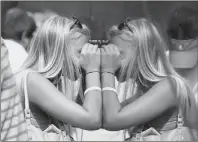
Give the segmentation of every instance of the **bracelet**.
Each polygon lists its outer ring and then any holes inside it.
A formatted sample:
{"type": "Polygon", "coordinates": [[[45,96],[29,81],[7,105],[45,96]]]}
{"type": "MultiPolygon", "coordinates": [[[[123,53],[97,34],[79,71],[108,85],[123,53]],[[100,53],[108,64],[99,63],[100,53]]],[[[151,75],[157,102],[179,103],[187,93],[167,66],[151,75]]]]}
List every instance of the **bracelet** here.
{"type": "Polygon", "coordinates": [[[117,95],[117,92],[115,88],[109,87],[105,87],[101,89],[103,90],[101,91],[112,91],[116,93],[117,95]]]}
{"type": "Polygon", "coordinates": [[[114,75],[114,73],[110,72],[105,72],[107,71],[101,73],[108,73],[114,75]]]}
{"type": "Polygon", "coordinates": [[[84,95],[90,91],[96,90],[101,91],[101,88],[96,86],[92,87],[91,87],[85,90],[84,95]]]}
{"type": "Polygon", "coordinates": [[[92,73],[96,72],[101,73],[98,71],[94,71],[86,73],[86,75],[92,73]]]}

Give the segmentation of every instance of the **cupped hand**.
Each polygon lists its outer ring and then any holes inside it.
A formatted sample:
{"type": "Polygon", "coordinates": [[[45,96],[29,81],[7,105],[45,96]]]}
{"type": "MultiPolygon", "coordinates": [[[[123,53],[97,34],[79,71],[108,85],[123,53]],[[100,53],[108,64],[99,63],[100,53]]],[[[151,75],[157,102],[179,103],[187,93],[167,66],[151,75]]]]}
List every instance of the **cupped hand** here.
{"type": "Polygon", "coordinates": [[[83,47],[81,51],[80,59],[80,63],[81,67],[85,70],[86,73],[96,71],[98,71],[99,73],[100,69],[101,60],[100,49],[98,47],[98,45],[94,45],[89,43],[86,43],[83,47]]]}
{"type": "Polygon", "coordinates": [[[104,72],[108,72],[115,73],[121,66],[121,61],[120,54],[119,50],[116,45],[112,44],[110,44],[102,46],[101,51],[101,71],[104,72]]]}

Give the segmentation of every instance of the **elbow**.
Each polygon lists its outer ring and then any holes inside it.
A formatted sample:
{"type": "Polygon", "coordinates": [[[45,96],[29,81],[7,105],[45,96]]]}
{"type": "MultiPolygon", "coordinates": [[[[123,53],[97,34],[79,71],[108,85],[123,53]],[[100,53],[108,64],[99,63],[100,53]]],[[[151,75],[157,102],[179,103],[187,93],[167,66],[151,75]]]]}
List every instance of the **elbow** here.
{"type": "Polygon", "coordinates": [[[121,130],[119,127],[119,123],[115,116],[113,115],[107,115],[105,116],[104,114],[103,119],[103,126],[102,127],[107,130],[110,131],[116,131],[121,130]]]}
{"type": "Polygon", "coordinates": [[[94,119],[93,124],[93,130],[97,130],[101,128],[102,124],[102,122],[101,117],[98,117],[94,119]]]}
{"type": "Polygon", "coordinates": [[[88,130],[97,130],[101,128],[102,127],[102,123],[101,116],[96,116],[98,117],[91,117],[89,120],[90,128],[89,126],[88,130]]]}

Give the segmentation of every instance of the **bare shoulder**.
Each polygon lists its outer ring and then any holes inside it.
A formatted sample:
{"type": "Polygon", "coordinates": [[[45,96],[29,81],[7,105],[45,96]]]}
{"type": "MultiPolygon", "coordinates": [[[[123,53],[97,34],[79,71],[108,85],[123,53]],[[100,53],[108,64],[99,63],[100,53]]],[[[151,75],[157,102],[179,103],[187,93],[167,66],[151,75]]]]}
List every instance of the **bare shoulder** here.
{"type": "Polygon", "coordinates": [[[37,72],[30,72],[29,74],[28,72],[27,80],[28,88],[29,90],[31,86],[32,87],[31,91],[33,88],[36,89],[37,90],[34,90],[32,90],[36,92],[38,90],[37,89],[42,90],[45,88],[50,88],[48,89],[53,88],[54,88],[54,85],[46,78],[41,74],[37,72]]]}
{"type": "Polygon", "coordinates": [[[164,79],[155,84],[146,94],[148,95],[145,95],[154,99],[162,101],[162,100],[167,103],[170,103],[170,106],[174,106],[177,105],[176,87],[173,80],[170,78],[168,77],[164,79]]]}
{"type": "Polygon", "coordinates": [[[43,80],[45,80],[47,79],[40,74],[41,73],[35,72],[30,72],[29,74],[28,72],[28,77],[27,78],[28,84],[41,84],[43,80]]]}
{"type": "Polygon", "coordinates": [[[32,72],[28,74],[27,81],[28,86],[27,87],[30,101],[40,106],[43,102],[43,100],[48,100],[48,101],[54,98],[55,94],[59,93],[55,86],[46,78],[41,74],[37,72],[32,72]]]}

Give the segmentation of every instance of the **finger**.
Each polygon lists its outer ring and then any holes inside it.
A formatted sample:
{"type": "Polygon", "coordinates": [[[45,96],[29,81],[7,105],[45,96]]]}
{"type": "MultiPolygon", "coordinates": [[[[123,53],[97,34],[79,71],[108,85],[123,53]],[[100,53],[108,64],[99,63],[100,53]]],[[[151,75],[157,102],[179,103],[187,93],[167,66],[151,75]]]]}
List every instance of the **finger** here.
{"type": "Polygon", "coordinates": [[[102,49],[105,51],[105,47],[108,45],[102,45],[101,48],[102,49]]]}
{"type": "Polygon", "coordinates": [[[111,49],[110,49],[112,53],[112,54],[117,55],[119,55],[119,51],[118,53],[116,46],[112,44],[111,47],[111,49]]]}
{"type": "Polygon", "coordinates": [[[110,53],[111,52],[110,47],[108,44],[107,46],[106,46],[103,48],[105,52],[106,53],[110,53]]]}
{"type": "Polygon", "coordinates": [[[99,49],[98,47],[96,50],[96,53],[100,53],[101,51],[100,47],[99,49]]]}
{"type": "Polygon", "coordinates": [[[97,46],[92,44],[89,46],[89,53],[95,53],[97,49],[97,46]]]}
{"type": "Polygon", "coordinates": [[[100,49],[101,55],[104,55],[105,53],[105,49],[103,48],[100,49]]]}
{"type": "Polygon", "coordinates": [[[111,48],[114,53],[116,53],[116,48],[118,47],[114,44],[111,44],[111,48]]]}
{"type": "Polygon", "coordinates": [[[101,55],[101,49],[99,48],[97,48],[96,53],[97,55],[101,55]]]}
{"type": "Polygon", "coordinates": [[[120,52],[117,46],[115,44],[114,46],[114,50],[116,54],[116,55],[120,55],[120,52]]]}
{"type": "Polygon", "coordinates": [[[94,45],[89,43],[89,44],[87,48],[87,53],[92,53],[93,47],[94,45]]]}
{"type": "Polygon", "coordinates": [[[101,51],[99,47],[96,52],[97,57],[99,58],[101,64],[101,51]]]}
{"type": "Polygon", "coordinates": [[[97,52],[98,46],[99,45],[94,45],[93,48],[93,52],[97,52]]]}
{"type": "Polygon", "coordinates": [[[113,44],[109,44],[107,50],[108,52],[112,53],[113,51],[113,44]]]}
{"type": "Polygon", "coordinates": [[[112,44],[110,44],[109,47],[110,52],[113,53],[115,52],[114,47],[114,45],[112,44]]]}
{"type": "Polygon", "coordinates": [[[85,53],[87,54],[88,53],[92,53],[93,47],[95,45],[88,43],[86,49],[85,53]]]}

